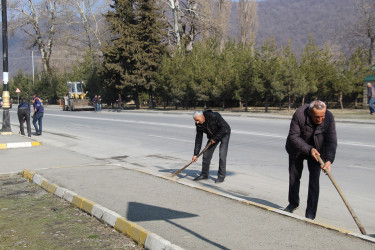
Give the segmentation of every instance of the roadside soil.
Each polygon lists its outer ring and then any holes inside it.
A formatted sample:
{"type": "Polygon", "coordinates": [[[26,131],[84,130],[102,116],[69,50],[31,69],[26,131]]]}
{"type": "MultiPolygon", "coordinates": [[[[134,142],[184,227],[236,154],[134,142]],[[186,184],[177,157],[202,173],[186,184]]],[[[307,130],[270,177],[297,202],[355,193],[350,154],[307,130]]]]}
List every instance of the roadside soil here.
{"type": "Polygon", "coordinates": [[[101,222],[94,217],[80,210],[64,200],[47,192],[37,185],[28,181],[20,175],[4,175],[0,177],[0,249],[103,249],[143,249],[136,244],[132,239],[118,232],[106,224],[101,222]]]}

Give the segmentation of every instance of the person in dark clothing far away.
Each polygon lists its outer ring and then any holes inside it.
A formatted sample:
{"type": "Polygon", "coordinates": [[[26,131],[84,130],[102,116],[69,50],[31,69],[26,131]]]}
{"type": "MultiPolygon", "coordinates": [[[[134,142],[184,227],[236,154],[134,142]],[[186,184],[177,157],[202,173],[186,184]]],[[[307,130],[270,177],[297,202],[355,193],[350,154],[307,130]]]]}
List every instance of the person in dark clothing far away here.
{"type": "Polygon", "coordinates": [[[299,207],[300,200],[299,196],[300,180],[302,175],[303,165],[303,161],[307,160],[309,172],[309,180],[307,206],[305,213],[305,217],[313,220],[316,216],[319,196],[319,186],[320,168],[324,171],[330,169],[335,157],[337,145],[337,138],[334,118],[331,112],[327,110],[326,105],[323,101],[316,100],[297,109],[291,121],[290,128],[286,143],[286,150],[289,155],[289,196],[288,194],[289,205],[283,210],[291,213],[299,207]],[[317,156],[320,156],[325,162],[324,166],[320,166],[317,156]]]}
{"type": "Polygon", "coordinates": [[[30,114],[30,107],[31,107],[29,103],[22,101],[21,102],[18,106],[18,110],[17,113],[20,125],[20,131],[21,135],[25,135],[24,128],[24,122],[26,122],[27,128],[28,137],[31,137],[31,133],[30,114]]]}
{"type": "Polygon", "coordinates": [[[202,170],[199,176],[194,179],[194,181],[208,179],[210,165],[213,153],[220,142],[219,160],[219,164],[218,177],[215,182],[219,183],[223,182],[226,176],[226,161],[231,129],[227,122],[226,122],[218,112],[212,112],[211,110],[203,111],[194,111],[193,117],[195,121],[196,129],[196,137],[195,142],[194,155],[192,159],[193,163],[197,161],[198,155],[202,145],[203,133],[206,133],[209,140],[208,139],[207,145],[210,141],[212,144],[203,154],[202,166],[202,170]]]}
{"type": "Polygon", "coordinates": [[[375,110],[374,106],[375,102],[375,86],[371,83],[367,83],[368,91],[368,99],[369,105],[370,115],[375,115],[375,110]]]}
{"type": "Polygon", "coordinates": [[[122,98],[120,92],[118,95],[118,99],[116,100],[118,104],[118,107],[117,112],[120,112],[122,109],[122,98]]]}

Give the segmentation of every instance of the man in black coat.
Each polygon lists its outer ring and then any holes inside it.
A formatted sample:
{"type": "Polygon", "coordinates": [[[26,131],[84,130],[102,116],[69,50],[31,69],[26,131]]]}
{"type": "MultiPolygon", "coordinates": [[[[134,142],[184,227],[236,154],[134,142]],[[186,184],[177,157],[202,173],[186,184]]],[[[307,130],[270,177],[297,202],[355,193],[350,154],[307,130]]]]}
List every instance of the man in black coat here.
{"type": "Polygon", "coordinates": [[[324,171],[327,169],[329,170],[334,160],[337,146],[337,138],[334,118],[331,112],[327,110],[325,102],[317,100],[312,102],[297,109],[291,121],[290,128],[286,143],[286,149],[289,155],[289,197],[288,195],[289,204],[283,211],[292,212],[299,207],[299,189],[303,166],[303,161],[307,160],[309,172],[309,183],[307,205],[305,216],[310,219],[315,219],[317,209],[319,194],[319,186],[320,168],[324,171]],[[317,157],[320,155],[325,162],[325,166],[320,166],[317,157]]]}
{"type": "Polygon", "coordinates": [[[31,137],[31,133],[30,114],[30,109],[31,105],[26,102],[22,102],[18,105],[18,109],[17,113],[20,125],[20,131],[21,135],[25,135],[24,128],[24,123],[25,121],[27,125],[27,129],[28,137],[31,137]]]}
{"type": "Polygon", "coordinates": [[[195,121],[196,127],[196,137],[195,142],[194,155],[192,159],[193,163],[197,161],[198,155],[202,145],[203,133],[206,133],[209,140],[207,143],[211,142],[212,144],[203,154],[202,166],[202,170],[200,175],[193,180],[195,181],[208,179],[210,164],[214,151],[220,142],[219,160],[219,164],[218,177],[215,182],[219,183],[223,182],[226,176],[226,160],[231,130],[230,126],[228,124],[222,117],[218,112],[212,112],[211,110],[203,111],[194,111],[193,117],[195,121]]]}

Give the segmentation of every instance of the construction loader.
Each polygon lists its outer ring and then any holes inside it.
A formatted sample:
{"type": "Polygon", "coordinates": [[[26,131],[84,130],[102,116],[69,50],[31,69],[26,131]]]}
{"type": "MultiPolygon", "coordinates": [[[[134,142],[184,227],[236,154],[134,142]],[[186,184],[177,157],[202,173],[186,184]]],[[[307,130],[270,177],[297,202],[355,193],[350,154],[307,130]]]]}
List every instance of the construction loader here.
{"type": "Polygon", "coordinates": [[[67,82],[68,90],[68,91],[64,97],[61,104],[64,111],[85,110],[93,110],[94,108],[92,103],[89,98],[86,97],[86,96],[88,92],[84,92],[84,83],[82,82],[67,82]]]}

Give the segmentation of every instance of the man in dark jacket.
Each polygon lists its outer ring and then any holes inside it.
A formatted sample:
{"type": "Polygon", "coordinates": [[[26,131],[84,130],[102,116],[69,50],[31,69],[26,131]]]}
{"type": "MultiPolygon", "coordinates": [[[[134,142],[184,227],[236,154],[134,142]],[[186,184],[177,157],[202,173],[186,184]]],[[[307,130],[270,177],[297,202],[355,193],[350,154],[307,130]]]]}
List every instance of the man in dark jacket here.
{"type": "Polygon", "coordinates": [[[374,87],[372,83],[367,83],[368,91],[368,99],[369,105],[370,115],[375,115],[375,110],[374,106],[375,102],[375,85],[374,87]]]}
{"type": "Polygon", "coordinates": [[[203,154],[202,166],[202,170],[200,175],[193,180],[195,181],[208,179],[210,164],[213,154],[218,144],[220,143],[219,160],[219,164],[218,177],[215,182],[219,183],[223,182],[226,176],[226,160],[231,130],[230,126],[228,124],[222,117],[219,113],[209,110],[204,112],[200,111],[194,111],[193,117],[195,121],[196,127],[196,137],[195,142],[194,155],[192,159],[193,163],[197,161],[198,155],[202,145],[203,133],[206,133],[209,140],[207,143],[211,142],[212,144],[203,154]]]}
{"type": "Polygon", "coordinates": [[[22,102],[18,105],[18,109],[17,113],[20,125],[20,129],[21,135],[25,135],[24,128],[24,123],[25,121],[27,125],[27,129],[28,137],[31,137],[31,133],[30,116],[30,104],[26,102],[22,102]]]}
{"type": "Polygon", "coordinates": [[[303,167],[303,161],[307,160],[309,172],[309,183],[307,205],[305,216],[310,219],[315,219],[317,209],[319,194],[319,185],[320,169],[329,170],[334,160],[337,146],[337,140],[334,117],[331,112],[327,110],[324,102],[316,100],[297,109],[291,121],[290,128],[286,143],[286,149],[289,155],[289,197],[288,195],[289,205],[283,210],[292,213],[299,205],[299,191],[300,183],[303,167]],[[325,166],[320,166],[316,157],[320,155],[325,162],[325,166]]]}
{"type": "Polygon", "coordinates": [[[34,110],[33,119],[33,124],[36,131],[36,135],[42,135],[42,121],[44,113],[44,109],[42,101],[39,98],[37,93],[36,92],[33,96],[33,106],[34,110]],[[37,124],[38,121],[38,125],[37,124]],[[37,126],[39,125],[39,127],[37,126]]]}

